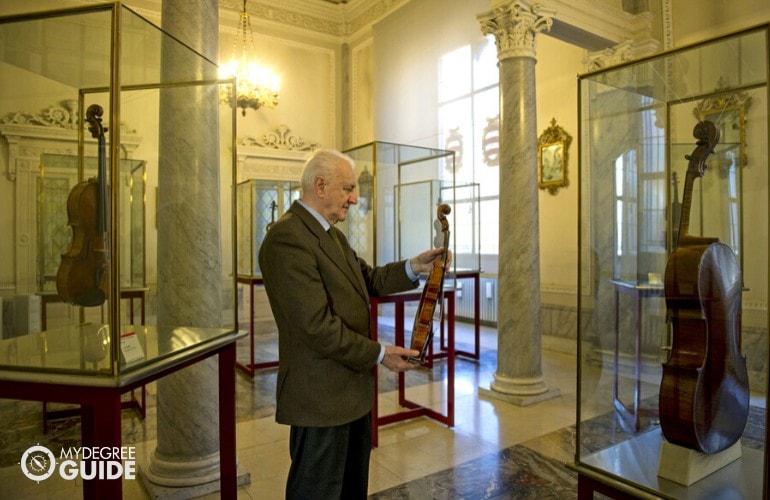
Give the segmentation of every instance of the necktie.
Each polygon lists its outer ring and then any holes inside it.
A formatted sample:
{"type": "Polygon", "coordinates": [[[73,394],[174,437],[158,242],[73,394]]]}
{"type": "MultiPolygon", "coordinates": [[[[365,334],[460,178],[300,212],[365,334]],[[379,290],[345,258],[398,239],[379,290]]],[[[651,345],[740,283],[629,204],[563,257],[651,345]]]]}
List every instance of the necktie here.
{"type": "Polygon", "coordinates": [[[338,247],[343,254],[344,256],[344,251],[342,245],[334,227],[330,227],[328,231],[331,237],[338,247]]]}

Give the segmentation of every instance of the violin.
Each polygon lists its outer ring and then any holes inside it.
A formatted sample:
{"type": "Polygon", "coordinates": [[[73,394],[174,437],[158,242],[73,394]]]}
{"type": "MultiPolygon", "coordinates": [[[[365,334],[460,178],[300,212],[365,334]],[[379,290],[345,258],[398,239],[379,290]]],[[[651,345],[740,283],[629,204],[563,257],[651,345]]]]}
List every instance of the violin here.
{"type": "Polygon", "coordinates": [[[270,230],[274,224],[275,222],[275,213],[277,206],[276,202],[273,200],[271,203],[271,222],[269,222],[266,226],[265,230],[266,232],[270,230]]]}
{"type": "Polygon", "coordinates": [[[719,130],[711,121],[697,123],[693,133],[698,143],[692,154],[686,157],[689,161],[685,179],[678,240],[678,245],[669,257],[666,265],[664,286],[668,320],[672,323],[672,344],[668,359],[664,364],[659,397],[660,423],[665,438],[671,443],[704,453],[715,453],[727,449],[740,439],[747,421],[749,406],[749,386],[745,356],[740,353],[742,276],[740,266],[732,249],[715,238],[689,235],[689,220],[694,179],[704,176],[706,159],[719,141],[719,130]]]}
{"type": "Polygon", "coordinates": [[[97,178],[90,178],[74,186],[69,194],[67,202],[68,225],[72,228],[72,238],[69,247],[62,257],[57,273],[57,292],[64,301],[78,306],[89,307],[102,305],[108,296],[109,282],[109,253],[107,229],[108,225],[106,171],[106,158],[105,133],[107,129],[102,126],[103,108],[95,104],[87,108],[86,117],[92,137],[98,139],[98,167],[97,178]]]}
{"type": "Polygon", "coordinates": [[[443,292],[445,269],[448,255],[449,241],[449,225],[446,217],[451,211],[451,207],[446,204],[439,204],[437,211],[437,215],[440,231],[443,235],[443,251],[441,257],[433,261],[433,265],[423,289],[414,323],[411,341],[411,349],[419,352],[419,356],[407,358],[411,363],[423,364],[433,337],[433,319],[437,303],[440,303],[440,317],[443,317],[443,292]]]}

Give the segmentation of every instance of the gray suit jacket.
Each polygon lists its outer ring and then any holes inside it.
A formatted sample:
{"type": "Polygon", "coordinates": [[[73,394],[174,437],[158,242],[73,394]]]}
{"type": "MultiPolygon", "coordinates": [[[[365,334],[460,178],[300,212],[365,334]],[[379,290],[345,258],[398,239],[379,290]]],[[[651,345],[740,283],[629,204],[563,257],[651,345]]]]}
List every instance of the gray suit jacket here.
{"type": "Polygon", "coordinates": [[[375,395],[373,369],[380,351],[380,344],[370,339],[370,318],[369,295],[379,296],[413,288],[417,285],[408,278],[403,261],[379,267],[371,267],[353,252],[342,233],[337,230],[344,249],[344,255],[331,237],[305,208],[296,203],[271,227],[260,249],[259,262],[266,290],[279,332],[279,369],[276,394],[277,401],[276,420],[283,424],[320,427],[341,425],[360,418],[371,410],[375,395]]]}

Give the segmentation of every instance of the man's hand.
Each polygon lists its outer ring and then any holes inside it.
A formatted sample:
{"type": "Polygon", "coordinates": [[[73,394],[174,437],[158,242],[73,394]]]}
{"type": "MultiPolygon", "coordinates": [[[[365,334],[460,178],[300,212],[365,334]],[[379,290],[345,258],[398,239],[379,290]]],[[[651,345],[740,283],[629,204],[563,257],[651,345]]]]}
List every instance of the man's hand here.
{"type": "MultiPolygon", "coordinates": [[[[426,274],[430,273],[433,267],[433,262],[440,258],[443,254],[445,248],[441,247],[440,248],[428,250],[410,259],[410,265],[413,272],[417,274],[426,274]]],[[[447,251],[447,258],[444,266],[445,270],[449,268],[451,263],[452,258],[451,251],[447,251]]]]}
{"type": "Polygon", "coordinates": [[[385,354],[381,363],[390,370],[394,372],[403,372],[412,369],[420,365],[406,361],[409,356],[419,356],[419,351],[407,349],[398,346],[390,345],[385,345],[385,354]]]}

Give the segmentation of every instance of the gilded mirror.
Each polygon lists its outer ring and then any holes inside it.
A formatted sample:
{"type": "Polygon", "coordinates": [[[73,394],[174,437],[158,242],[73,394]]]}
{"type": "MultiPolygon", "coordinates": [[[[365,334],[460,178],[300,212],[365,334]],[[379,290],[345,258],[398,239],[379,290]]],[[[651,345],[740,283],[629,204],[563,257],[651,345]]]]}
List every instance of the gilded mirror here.
{"type": "Polygon", "coordinates": [[[568,150],[572,137],[561,127],[557,125],[554,117],[550,127],[545,130],[538,139],[538,181],[540,189],[547,189],[550,194],[556,194],[559,188],[568,186],[567,168],[568,162],[568,150]]]}

